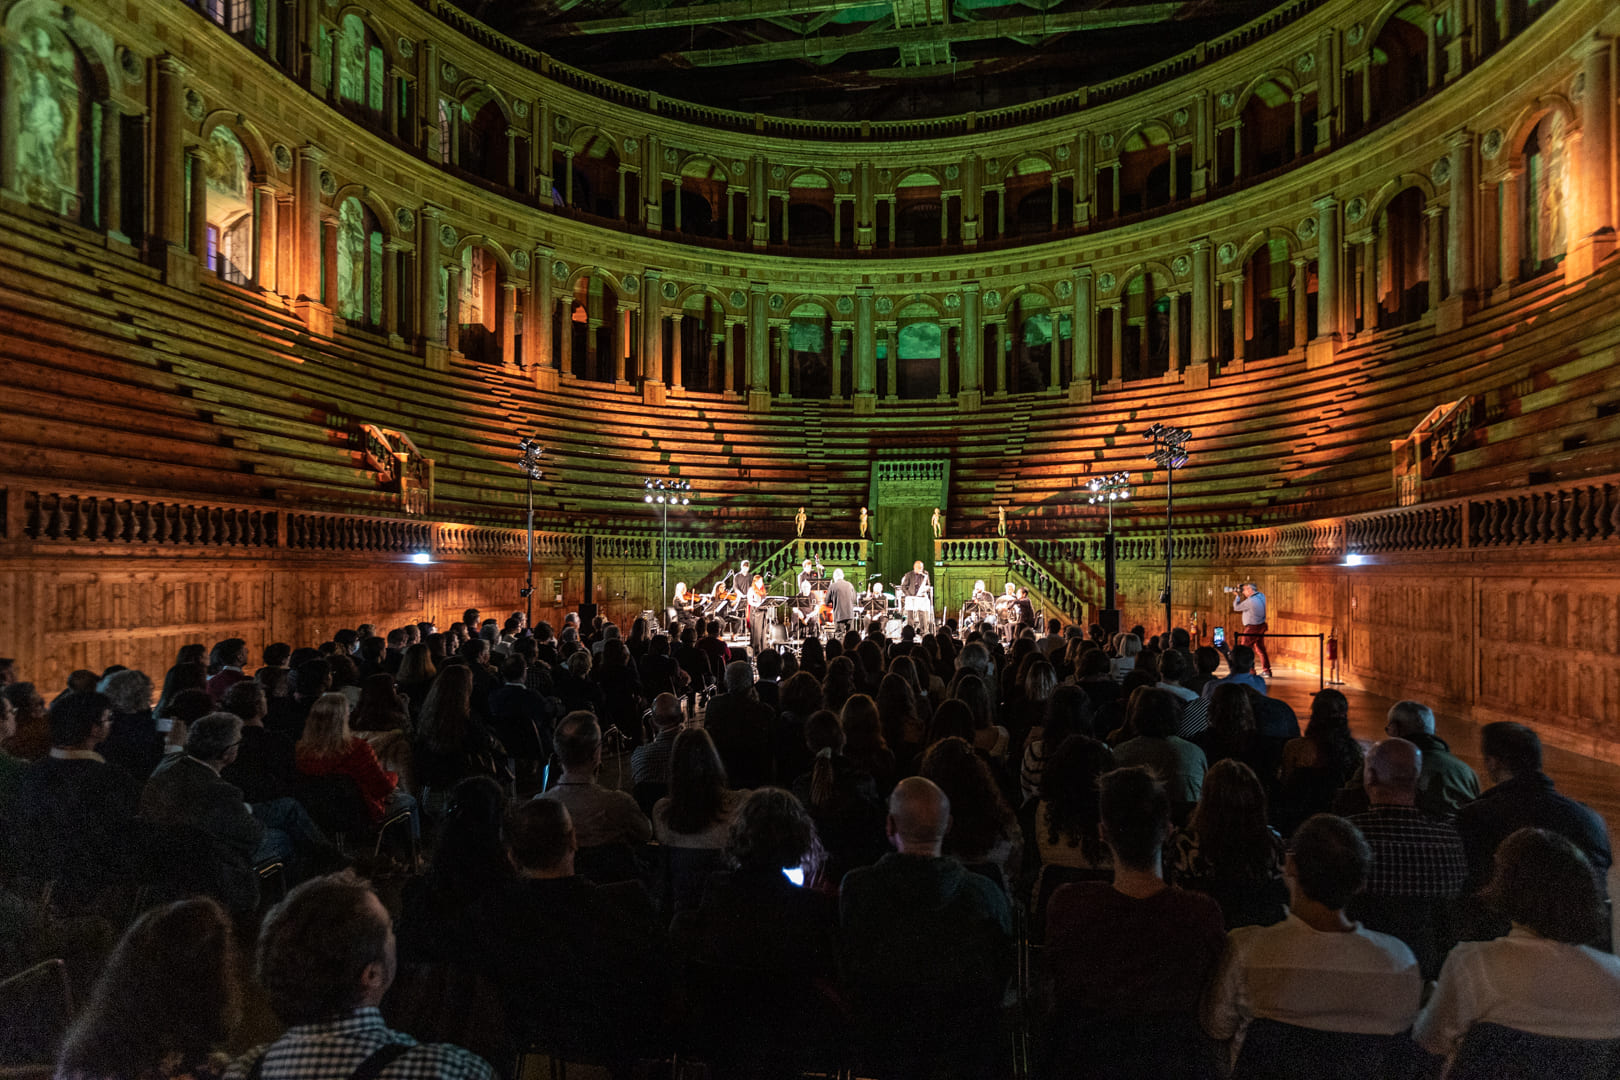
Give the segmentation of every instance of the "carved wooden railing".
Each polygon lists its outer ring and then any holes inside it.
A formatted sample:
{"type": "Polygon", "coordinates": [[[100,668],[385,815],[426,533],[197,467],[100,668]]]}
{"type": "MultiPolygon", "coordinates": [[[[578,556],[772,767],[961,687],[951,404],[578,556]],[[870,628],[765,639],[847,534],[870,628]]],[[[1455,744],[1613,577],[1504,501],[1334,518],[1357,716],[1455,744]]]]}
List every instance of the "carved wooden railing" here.
{"type": "Polygon", "coordinates": [[[128,499],[66,493],[29,491],[24,493],[21,535],[29,540],[187,547],[205,546],[267,548],[277,546],[277,516],[276,511],[162,500],[128,499]]]}

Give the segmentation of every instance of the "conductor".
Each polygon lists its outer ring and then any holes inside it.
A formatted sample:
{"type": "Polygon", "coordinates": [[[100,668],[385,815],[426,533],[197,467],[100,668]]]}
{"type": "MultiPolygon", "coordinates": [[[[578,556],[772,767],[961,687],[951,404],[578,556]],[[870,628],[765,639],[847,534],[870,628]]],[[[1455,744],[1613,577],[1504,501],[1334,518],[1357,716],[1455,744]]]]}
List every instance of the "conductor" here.
{"type": "Polygon", "coordinates": [[[854,585],[846,580],[842,569],[834,569],[832,577],[832,583],[829,588],[828,597],[832,617],[840,633],[849,630],[856,620],[856,595],[854,585]]]}
{"type": "Polygon", "coordinates": [[[899,590],[907,621],[925,631],[931,630],[932,616],[932,593],[929,576],[922,560],[914,562],[912,570],[902,577],[899,590]]]}

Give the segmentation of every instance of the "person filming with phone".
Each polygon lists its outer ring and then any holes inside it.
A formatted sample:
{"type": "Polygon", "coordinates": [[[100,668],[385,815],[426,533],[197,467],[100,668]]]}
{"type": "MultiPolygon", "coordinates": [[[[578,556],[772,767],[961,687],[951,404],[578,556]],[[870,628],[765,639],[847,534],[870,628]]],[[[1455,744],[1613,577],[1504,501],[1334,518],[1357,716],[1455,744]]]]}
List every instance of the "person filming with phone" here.
{"type": "Polygon", "coordinates": [[[1266,597],[1253,582],[1246,582],[1237,587],[1227,586],[1224,591],[1234,593],[1233,610],[1241,614],[1242,630],[1239,636],[1239,643],[1253,648],[1263,664],[1262,673],[1267,679],[1272,677],[1269,656],[1264,643],[1264,638],[1267,631],[1267,604],[1266,597]]]}

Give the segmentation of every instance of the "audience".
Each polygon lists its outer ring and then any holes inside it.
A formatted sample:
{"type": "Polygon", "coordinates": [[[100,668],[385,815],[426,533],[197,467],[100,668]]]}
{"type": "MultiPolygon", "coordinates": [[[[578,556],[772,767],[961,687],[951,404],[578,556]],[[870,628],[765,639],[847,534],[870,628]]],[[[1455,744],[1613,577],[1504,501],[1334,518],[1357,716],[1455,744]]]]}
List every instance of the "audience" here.
{"type": "Polygon", "coordinates": [[[1040,866],[1058,866],[1076,869],[1099,869],[1109,867],[1111,859],[1099,833],[1098,779],[1114,767],[1113,754],[1104,743],[1083,735],[1071,735],[1045,760],[1033,820],[1035,846],[1040,866]]]}
{"type": "Polygon", "coordinates": [[[811,817],[826,851],[825,881],[835,886],[850,869],[877,861],[889,848],[883,829],[884,809],[878,786],[873,777],[844,754],[846,739],[840,718],[828,709],[812,713],[803,727],[807,748],[814,756],[812,769],[794,780],[791,790],[811,817]]]}
{"type": "Polygon", "coordinates": [[[419,832],[420,825],[415,798],[399,787],[397,774],[383,770],[374,750],[366,740],[351,734],[348,725],[349,703],[341,693],[325,693],[316,701],[307,718],[303,736],[296,745],[296,765],[302,775],[314,777],[339,775],[354,782],[364,803],[365,821],[352,823],[351,827],[361,829],[378,824],[399,811],[412,811],[412,832],[419,832]]]}
{"type": "Polygon", "coordinates": [[[1403,739],[1393,738],[1377,743],[1365,757],[1362,782],[1371,808],[1346,819],[1361,832],[1373,857],[1362,896],[1373,899],[1386,898],[1451,899],[1460,894],[1468,868],[1462,839],[1450,823],[1427,816],[1417,805],[1422,755],[1415,745],[1403,739]]]}
{"type": "Polygon", "coordinates": [[[653,836],[661,844],[672,847],[718,850],[724,849],[736,811],[748,792],[728,789],[727,774],[707,730],[695,728],[680,733],[675,739],[669,767],[669,794],[654,805],[652,816],[653,836]]]}
{"type": "Polygon", "coordinates": [[[1420,750],[1422,764],[1417,805],[1432,817],[1450,818],[1464,805],[1479,797],[1480,791],[1479,780],[1473,769],[1452,754],[1447,743],[1435,734],[1435,717],[1431,708],[1416,701],[1402,700],[1388,710],[1385,731],[1388,736],[1407,740],[1420,750]]]}
{"type": "Polygon", "coordinates": [[[1300,822],[1314,814],[1331,810],[1337,793],[1362,766],[1362,751],[1349,731],[1347,698],[1338,690],[1324,689],[1313,696],[1310,719],[1303,736],[1285,744],[1278,775],[1279,785],[1274,810],[1277,824],[1284,835],[1289,835],[1300,822]]]}
{"type": "Polygon", "coordinates": [[[724,671],[724,693],[711,699],[704,717],[704,723],[725,766],[727,775],[742,788],[749,789],[769,784],[773,777],[772,731],[776,718],[775,711],[760,701],[755,693],[753,671],[745,659],[726,664],[724,671]]]}
{"type": "Polygon", "coordinates": [[[409,959],[453,963],[462,959],[458,939],[446,929],[459,925],[469,909],[483,897],[517,879],[505,847],[504,828],[510,804],[500,786],[490,777],[471,777],[460,782],[451,793],[447,812],[439,828],[433,858],[426,874],[407,883],[403,891],[398,931],[400,953],[409,959]]]}
{"type": "Polygon", "coordinates": [[[1248,766],[1232,758],[1217,762],[1206,775],[1201,797],[1185,828],[1174,836],[1168,859],[1175,884],[1208,895],[1220,905],[1226,929],[1249,925],[1270,925],[1282,920],[1288,893],[1283,879],[1284,841],[1268,823],[1268,805],[1263,785],[1248,766]]]}
{"type": "Polygon", "coordinates": [[[952,737],[940,740],[924,754],[918,773],[940,787],[950,801],[951,819],[942,850],[968,865],[987,869],[1006,888],[1018,872],[1023,840],[1014,812],[1008,806],[985,759],[962,739],[952,737]]]}
{"type": "Polygon", "coordinates": [[[611,845],[641,845],[652,838],[652,826],[629,793],[602,787],[596,778],[602,763],[602,732],[594,714],[581,711],[568,714],[560,721],[556,733],[556,751],[562,770],[556,786],[535,798],[560,803],[567,809],[571,820],[570,833],[578,847],[590,849],[611,845]]]}

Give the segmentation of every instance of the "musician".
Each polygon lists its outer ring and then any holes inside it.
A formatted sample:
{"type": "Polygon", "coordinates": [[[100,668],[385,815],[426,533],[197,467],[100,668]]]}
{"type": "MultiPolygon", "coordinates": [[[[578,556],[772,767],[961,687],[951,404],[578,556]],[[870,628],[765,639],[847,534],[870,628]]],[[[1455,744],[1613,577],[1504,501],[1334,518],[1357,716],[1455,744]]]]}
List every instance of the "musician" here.
{"type": "Polygon", "coordinates": [[[757,657],[764,648],[766,611],[763,605],[767,594],[765,582],[762,575],[756,574],[752,579],[747,595],[747,617],[752,655],[757,657]]]}
{"type": "Polygon", "coordinates": [[[812,559],[804,559],[801,570],[797,577],[797,582],[801,594],[807,594],[810,585],[820,577],[814,572],[812,559]]]}
{"type": "Polygon", "coordinates": [[[1018,587],[1016,595],[1016,606],[1019,624],[1035,627],[1036,618],[1032,603],[1026,588],[1018,587]]]}
{"type": "Polygon", "coordinates": [[[740,570],[732,577],[732,590],[740,597],[746,597],[752,585],[753,576],[750,572],[750,563],[744,559],[740,564],[740,570]]]}
{"type": "Polygon", "coordinates": [[[980,579],[975,581],[972,594],[972,600],[977,603],[992,604],[994,600],[993,596],[987,588],[984,580],[980,579]]]}
{"type": "Polygon", "coordinates": [[[853,584],[846,580],[842,569],[834,569],[831,584],[828,593],[828,601],[832,610],[831,614],[840,632],[846,631],[857,620],[856,593],[853,584]]]}
{"type": "Polygon", "coordinates": [[[924,568],[924,563],[919,560],[914,562],[912,570],[902,577],[899,592],[901,596],[908,598],[927,598],[926,608],[914,603],[903,603],[906,608],[906,621],[926,630],[932,616],[932,599],[929,575],[924,568]]]}
{"type": "Polygon", "coordinates": [[[671,601],[671,606],[674,613],[675,622],[679,626],[687,626],[694,618],[694,597],[688,591],[685,582],[678,582],[675,586],[671,601]]]}

